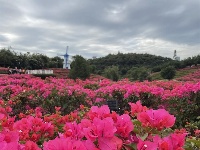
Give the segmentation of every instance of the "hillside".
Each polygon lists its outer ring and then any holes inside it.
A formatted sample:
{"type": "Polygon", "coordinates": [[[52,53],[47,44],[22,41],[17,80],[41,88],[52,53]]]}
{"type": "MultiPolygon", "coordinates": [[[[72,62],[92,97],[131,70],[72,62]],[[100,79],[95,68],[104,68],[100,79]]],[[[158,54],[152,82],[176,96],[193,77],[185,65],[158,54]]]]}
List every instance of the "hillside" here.
{"type": "MultiPolygon", "coordinates": [[[[200,75],[199,77],[200,71],[200,66],[196,67],[188,67],[181,69],[177,69],[176,74],[174,78],[175,80],[182,81],[193,81],[200,80],[200,75]]],[[[153,80],[163,80],[163,79],[160,74],[160,72],[158,72],[151,74],[152,81],[153,80]]]]}
{"type": "Polygon", "coordinates": [[[126,74],[128,70],[129,70],[133,67],[144,67],[152,69],[152,68],[160,66],[173,61],[172,59],[164,57],[147,54],[143,54],[129,53],[127,54],[119,53],[117,54],[110,54],[104,57],[99,58],[91,59],[88,60],[89,64],[95,68],[95,73],[100,74],[102,74],[103,71],[106,67],[111,66],[118,66],[119,68],[120,73],[122,76],[126,74]]]}

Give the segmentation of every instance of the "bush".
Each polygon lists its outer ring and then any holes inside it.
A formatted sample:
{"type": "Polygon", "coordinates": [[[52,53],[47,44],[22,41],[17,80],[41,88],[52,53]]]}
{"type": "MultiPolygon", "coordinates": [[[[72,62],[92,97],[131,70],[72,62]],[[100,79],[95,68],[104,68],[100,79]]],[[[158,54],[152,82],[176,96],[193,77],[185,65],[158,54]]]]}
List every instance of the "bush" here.
{"type": "Polygon", "coordinates": [[[77,79],[77,78],[85,80],[85,79],[89,78],[90,74],[90,67],[86,60],[87,59],[85,59],[81,56],[80,55],[76,55],[75,57],[74,55],[74,59],[70,66],[71,68],[70,72],[69,73],[69,78],[73,79],[77,79]]]}
{"type": "Polygon", "coordinates": [[[174,78],[176,74],[176,71],[174,67],[173,66],[169,66],[161,70],[161,76],[165,79],[166,79],[170,80],[174,78]]]}
{"type": "Polygon", "coordinates": [[[116,66],[111,66],[113,67],[109,67],[105,68],[104,73],[104,75],[105,77],[114,81],[118,81],[119,79],[119,68],[116,66]]]}
{"type": "Polygon", "coordinates": [[[133,80],[138,80],[142,82],[142,81],[150,79],[149,73],[147,69],[143,67],[139,68],[134,67],[128,71],[128,78],[132,79],[133,80]]]}

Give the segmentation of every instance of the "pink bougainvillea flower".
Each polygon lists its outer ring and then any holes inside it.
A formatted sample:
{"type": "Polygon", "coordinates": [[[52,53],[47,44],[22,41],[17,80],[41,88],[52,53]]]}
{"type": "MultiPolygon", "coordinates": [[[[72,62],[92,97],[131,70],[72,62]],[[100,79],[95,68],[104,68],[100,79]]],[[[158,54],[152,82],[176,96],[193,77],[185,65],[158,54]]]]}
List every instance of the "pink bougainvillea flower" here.
{"type": "Polygon", "coordinates": [[[7,143],[14,142],[18,142],[19,140],[19,133],[14,131],[2,131],[0,134],[0,140],[6,141],[7,143]]]}
{"type": "Polygon", "coordinates": [[[61,107],[56,107],[55,105],[55,110],[58,111],[60,111],[61,107]]]}
{"type": "Polygon", "coordinates": [[[157,135],[153,137],[151,138],[153,139],[148,139],[151,141],[142,141],[140,138],[139,140],[139,144],[138,142],[137,148],[143,150],[156,150],[156,149],[161,150],[183,150],[183,147],[185,143],[185,138],[186,134],[184,134],[178,133],[180,134],[173,133],[166,137],[162,139],[162,138],[157,135]],[[153,148],[154,148],[154,149],[150,149],[153,148]]]}
{"type": "MultiPolygon", "coordinates": [[[[44,146],[43,150],[88,150],[85,145],[85,143],[79,140],[76,140],[74,141],[68,138],[56,138],[56,139],[48,141],[49,142],[46,142],[43,144],[44,146]]],[[[95,148],[93,149],[95,150],[95,148]]]]}
{"type": "Polygon", "coordinates": [[[32,141],[27,141],[24,146],[24,149],[22,150],[41,150],[38,146],[37,144],[32,141]]]}
{"type": "Polygon", "coordinates": [[[61,138],[63,139],[56,138],[56,139],[48,141],[49,142],[44,142],[43,146],[43,150],[72,150],[73,147],[73,143],[68,139],[61,138]]]}
{"type": "Polygon", "coordinates": [[[142,112],[148,109],[147,108],[146,106],[142,106],[141,102],[139,101],[135,102],[137,103],[129,103],[129,104],[131,107],[131,115],[134,116],[138,113],[142,112]]]}
{"type": "Polygon", "coordinates": [[[76,122],[68,122],[64,127],[65,133],[63,134],[67,137],[70,137],[72,139],[80,139],[84,137],[84,135],[81,129],[81,124],[77,124],[76,122]]]}
{"type": "Polygon", "coordinates": [[[175,122],[175,118],[174,116],[169,114],[165,109],[161,109],[155,110],[151,109],[149,110],[148,110],[144,112],[139,113],[137,117],[137,119],[141,122],[143,126],[155,128],[159,130],[162,130],[164,128],[168,128],[173,126],[175,122]]]}
{"type": "Polygon", "coordinates": [[[116,133],[120,135],[122,137],[128,137],[130,133],[133,129],[134,128],[133,124],[129,115],[125,114],[122,115],[117,117],[117,120],[116,125],[117,131],[116,133]]]}
{"type": "Polygon", "coordinates": [[[98,137],[106,137],[110,138],[114,136],[114,134],[117,130],[115,126],[114,127],[114,123],[112,119],[113,118],[107,117],[109,118],[105,118],[102,120],[98,118],[94,118],[93,123],[93,124],[96,128],[97,133],[98,137]]]}
{"type": "Polygon", "coordinates": [[[158,148],[158,143],[156,142],[147,141],[143,141],[140,139],[139,138],[139,143],[137,145],[137,150],[157,150],[158,148]]]}
{"type": "Polygon", "coordinates": [[[106,138],[102,137],[98,139],[98,142],[100,150],[121,150],[123,142],[122,141],[122,140],[115,136],[111,138],[106,138]]]}
{"type": "Polygon", "coordinates": [[[104,105],[100,107],[94,106],[93,105],[88,113],[89,118],[92,120],[96,117],[99,118],[103,118],[109,115],[110,114],[110,110],[108,106],[106,105],[104,105]]]}
{"type": "Polygon", "coordinates": [[[98,137],[102,137],[111,138],[115,135],[114,134],[117,130],[111,117],[107,117],[102,120],[98,118],[94,118],[93,123],[92,122],[91,126],[86,127],[86,125],[83,129],[84,134],[87,139],[90,140],[95,141],[98,137]]]}
{"type": "Polygon", "coordinates": [[[94,143],[90,140],[87,140],[83,141],[84,144],[87,149],[88,150],[100,150],[100,149],[96,147],[94,143]]]}
{"type": "Polygon", "coordinates": [[[168,143],[169,147],[169,149],[175,149],[175,150],[179,149],[183,147],[185,143],[185,140],[186,134],[182,133],[184,134],[180,133],[174,133],[172,134],[171,134],[167,137],[163,138],[163,141],[167,143],[168,143]]]}
{"type": "Polygon", "coordinates": [[[0,134],[0,149],[3,150],[20,150],[20,146],[18,142],[19,140],[19,134],[17,132],[13,131],[2,131],[0,134]]]}

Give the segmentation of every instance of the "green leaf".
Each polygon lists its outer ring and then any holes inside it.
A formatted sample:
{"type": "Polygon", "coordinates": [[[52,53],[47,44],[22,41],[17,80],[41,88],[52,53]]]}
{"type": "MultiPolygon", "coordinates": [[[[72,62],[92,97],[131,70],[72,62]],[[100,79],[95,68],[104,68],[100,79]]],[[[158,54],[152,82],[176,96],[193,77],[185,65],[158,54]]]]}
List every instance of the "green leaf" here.
{"type": "Polygon", "coordinates": [[[193,143],[196,147],[197,145],[199,149],[200,147],[200,141],[195,139],[191,139],[186,141],[191,142],[191,145],[193,143]]]}
{"type": "Polygon", "coordinates": [[[139,136],[143,141],[148,137],[148,133],[146,133],[142,136],[136,135],[139,136]]]}
{"type": "Polygon", "coordinates": [[[135,125],[140,125],[141,127],[141,122],[136,119],[132,120],[132,123],[135,125]]]}

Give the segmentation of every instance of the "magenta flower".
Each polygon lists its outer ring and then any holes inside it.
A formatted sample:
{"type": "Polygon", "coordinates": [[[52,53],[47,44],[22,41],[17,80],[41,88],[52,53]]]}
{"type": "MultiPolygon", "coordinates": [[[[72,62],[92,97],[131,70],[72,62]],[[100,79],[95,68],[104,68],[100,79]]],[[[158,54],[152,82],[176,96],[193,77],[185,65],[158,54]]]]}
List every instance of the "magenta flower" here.
{"type": "Polygon", "coordinates": [[[168,128],[173,126],[175,122],[175,118],[174,116],[169,114],[165,109],[161,109],[155,110],[152,109],[148,110],[144,112],[139,113],[137,117],[137,119],[141,122],[143,126],[146,126],[158,129],[158,130],[162,130],[164,128],[168,128]]]}
{"type": "Polygon", "coordinates": [[[129,104],[131,107],[131,115],[134,116],[138,113],[142,112],[148,109],[147,108],[146,106],[142,106],[141,102],[139,101],[135,102],[137,103],[129,103],[129,104]]]}
{"type": "Polygon", "coordinates": [[[99,118],[103,118],[107,115],[110,114],[110,110],[108,106],[106,105],[104,105],[100,107],[94,106],[92,106],[88,114],[91,120],[94,120],[92,119],[96,117],[99,118]]]}
{"type": "Polygon", "coordinates": [[[88,150],[85,145],[84,142],[77,140],[73,141],[68,138],[56,138],[56,139],[48,141],[49,142],[46,142],[43,144],[44,146],[43,150],[88,150]]]}
{"type": "Polygon", "coordinates": [[[84,137],[83,133],[81,129],[81,124],[77,124],[76,122],[69,122],[71,123],[66,123],[65,127],[64,125],[65,135],[66,137],[70,137],[72,139],[80,139],[84,137]]]}
{"type": "Polygon", "coordinates": [[[130,133],[133,129],[134,128],[133,124],[129,115],[125,114],[122,115],[117,117],[117,120],[116,125],[117,131],[116,133],[123,137],[128,137],[130,133]]]}
{"type": "Polygon", "coordinates": [[[0,149],[3,150],[20,150],[20,146],[18,142],[19,140],[19,136],[17,132],[11,131],[4,131],[0,133],[0,149]]]}
{"type": "Polygon", "coordinates": [[[164,138],[163,141],[166,141],[164,142],[168,143],[169,148],[171,149],[175,149],[182,148],[184,146],[185,142],[185,140],[186,134],[178,133],[174,133],[170,135],[169,136],[164,138]]]}
{"type": "Polygon", "coordinates": [[[158,148],[158,143],[156,142],[147,141],[143,141],[140,139],[139,138],[139,143],[137,145],[137,150],[157,150],[158,148]]]}
{"type": "Polygon", "coordinates": [[[24,146],[24,150],[41,150],[38,146],[37,144],[32,141],[27,141],[25,145],[24,146]]]}
{"type": "Polygon", "coordinates": [[[98,141],[100,150],[121,150],[123,142],[122,141],[122,140],[115,136],[111,138],[99,138],[98,141]]]}
{"type": "Polygon", "coordinates": [[[117,130],[112,119],[113,118],[107,117],[102,120],[98,118],[94,118],[92,125],[86,128],[83,128],[83,130],[85,137],[89,140],[94,141],[98,138],[100,137],[111,138],[115,135],[114,134],[117,130]]]}
{"type": "Polygon", "coordinates": [[[72,144],[74,144],[68,139],[61,139],[57,138],[53,140],[51,140],[49,141],[44,143],[43,146],[43,150],[72,150],[73,146],[72,144]]]}

